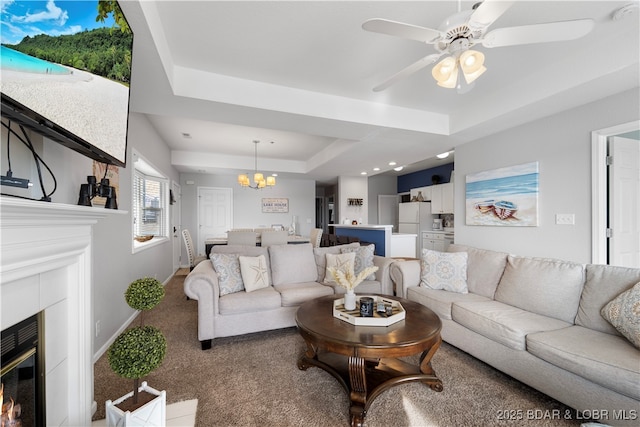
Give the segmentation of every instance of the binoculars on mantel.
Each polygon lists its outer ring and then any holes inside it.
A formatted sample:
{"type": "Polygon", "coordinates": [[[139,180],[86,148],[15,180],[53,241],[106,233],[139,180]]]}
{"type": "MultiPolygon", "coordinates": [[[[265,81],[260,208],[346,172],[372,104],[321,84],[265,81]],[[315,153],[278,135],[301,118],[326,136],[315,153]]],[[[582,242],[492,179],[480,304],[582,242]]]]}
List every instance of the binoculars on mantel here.
{"type": "Polygon", "coordinates": [[[78,205],[87,206],[92,206],[91,200],[97,196],[106,198],[105,206],[104,207],[108,209],[117,209],[116,187],[110,186],[110,180],[106,178],[101,179],[99,185],[95,176],[87,176],[87,184],[81,184],[79,196],[78,205]]]}

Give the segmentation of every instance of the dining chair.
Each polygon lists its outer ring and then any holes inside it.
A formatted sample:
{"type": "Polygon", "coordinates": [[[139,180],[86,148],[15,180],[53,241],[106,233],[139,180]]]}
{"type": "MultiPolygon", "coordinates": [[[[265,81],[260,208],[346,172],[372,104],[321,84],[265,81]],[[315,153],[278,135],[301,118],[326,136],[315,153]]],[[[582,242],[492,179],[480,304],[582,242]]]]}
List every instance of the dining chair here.
{"type": "Polygon", "coordinates": [[[197,264],[207,259],[205,256],[196,256],[195,248],[194,248],[190,233],[188,229],[183,229],[182,234],[183,240],[185,245],[189,263],[190,270],[193,270],[197,264]]]}
{"type": "Polygon", "coordinates": [[[310,242],[314,248],[316,247],[320,247],[322,236],[322,234],[323,230],[319,228],[312,228],[310,232],[310,242]]]}
{"type": "Polygon", "coordinates": [[[267,231],[263,231],[261,237],[261,247],[267,247],[271,245],[275,245],[286,244],[288,243],[288,231],[283,231],[269,230],[267,231]]]}
{"type": "Polygon", "coordinates": [[[251,245],[256,246],[257,240],[257,233],[254,231],[243,231],[231,230],[226,233],[228,237],[227,242],[228,245],[251,245]]]}

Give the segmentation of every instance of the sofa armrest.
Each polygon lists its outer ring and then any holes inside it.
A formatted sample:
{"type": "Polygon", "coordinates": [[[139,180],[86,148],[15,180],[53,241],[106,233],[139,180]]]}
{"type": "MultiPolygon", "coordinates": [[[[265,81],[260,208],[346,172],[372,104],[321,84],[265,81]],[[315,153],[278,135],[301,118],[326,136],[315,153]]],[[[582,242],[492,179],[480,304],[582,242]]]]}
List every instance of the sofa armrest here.
{"type": "Polygon", "coordinates": [[[375,273],[376,280],[380,282],[381,286],[381,290],[382,294],[387,295],[393,295],[393,283],[391,279],[390,272],[390,266],[394,263],[394,259],[386,257],[374,255],[373,264],[379,268],[375,273]]]}
{"type": "Polygon", "coordinates": [[[394,261],[390,267],[390,276],[395,286],[395,291],[396,295],[403,298],[407,297],[408,288],[418,286],[420,283],[420,260],[407,260],[405,261],[394,261]]]}
{"type": "Polygon", "coordinates": [[[184,281],[184,292],[190,298],[198,301],[198,339],[201,341],[209,340],[215,338],[214,333],[214,319],[218,312],[219,288],[218,277],[211,262],[204,261],[198,264],[189,274],[184,281]]]}

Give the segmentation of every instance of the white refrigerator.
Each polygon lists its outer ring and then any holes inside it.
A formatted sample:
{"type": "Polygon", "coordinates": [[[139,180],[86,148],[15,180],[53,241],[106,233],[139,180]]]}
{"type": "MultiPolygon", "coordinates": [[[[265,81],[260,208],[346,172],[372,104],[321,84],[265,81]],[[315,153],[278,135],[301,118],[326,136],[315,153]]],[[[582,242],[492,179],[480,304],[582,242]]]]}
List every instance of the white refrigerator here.
{"type": "Polygon", "coordinates": [[[421,231],[432,231],[433,221],[438,216],[431,213],[431,202],[408,202],[406,203],[400,203],[399,208],[398,219],[399,223],[398,232],[402,233],[417,234],[418,238],[416,240],[416,252],[418,259],[421,255],[422,245],[421,231]]]}

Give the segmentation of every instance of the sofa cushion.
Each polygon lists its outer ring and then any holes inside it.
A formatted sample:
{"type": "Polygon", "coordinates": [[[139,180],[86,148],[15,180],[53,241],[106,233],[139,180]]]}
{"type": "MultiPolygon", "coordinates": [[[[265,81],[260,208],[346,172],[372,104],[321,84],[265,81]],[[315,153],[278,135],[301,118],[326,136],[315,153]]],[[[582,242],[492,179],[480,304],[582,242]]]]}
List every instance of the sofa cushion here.
{"type": "Polygon", "coordinates": [[[343,245],[325,247],[313,248],[314,257],[317,269],[317,276],[316,281],[321,282],[325,282],[326,266],[326,253],[336,254],[340,254],[343,248],[357,248],[361,245],[357,242],[352,242],[354,243],[343,245]]]}
{"type": "Polygon", "coordinates": [[[621,293],[633,287],[636,283],[640,281],[640,269],[603,265],[598,265],[588,264],[586,267],[586,280],[582,294],[575,323],[581,326],[615,335],[621,334],[608,322],[601,316],[601,311],[604,306],[621,293]]]}
{"type": "Polygon", "coordinates": [[[281,295],[281,304],[283,307],[290,306],[297,306],[307,301],[327,295],[333,295],[334,293],[332,287],[323,285],[316,282],[306,282],[304,283],[293,283],[278,285],[274,285],[274,287],[281,295]]]}
{"type": "Polygon", "coordinates": [[[469,292],[487,297],[493,299],[496,289],[504,271],[507,261],[508,254],[506,253],[477,248],[456,244],[450,244],[447,249],[448,252],[465,252],[468,254],[467,267],[467,284],[469,292]]]}
{"type": "MultiPolygon", "coordinates": [[[[263,247],[244,245],[217,245],[212,247],[211,253],[233,253],[244,256],[250,256],[255,257],[260,255],[264,255],[268,270],[271,270],[269,253],[267,248],[263,247]]],[[[269,280],[269,284],[272,285],[272,279],[270,275],[269,280]]]]}
{"type": "Polygon", "coordinates": [[[626,338],[636,347],[640,349],[640,281],[632,288],[624,292],[607,304],[601,311],[603,317],[608,321],[626,338]]]}
{"type": "Polygon", "coordinates": [[[552,364],[605,387],[635,399],[640,399],[640,352],[622,337],[604,333],[579,326],[572,326],[568,328],[553,331],[530,334],[527,338],[527,348],[530,353],[552,364]]]}
{"type": "Polygon", "coordinates": [[[245,292],[251,292],[269,286],[269,272],[266,267],[265,255],[260,255],[256,257],[239,256],[240,268],[244,284],[245,292]]]}
{"type": "Polygon", "coordinates": [[[273,310],[281,307],[281,295],[273,287],[269,286],[252,292],[240,292],[226,295],[219,299],[219,314],[224,315],[251,313],[262,311],[273,310]]]}
{"type": "Polygon", "coordinates": [[[495,294],[495,300],[539,314],[556,318],[573,324],[577,312],[584,281],[584,265],[553,259],[548,259],[520,257],[509,255],[504,273],[500,281],[495,294]]]}
{"type": "Polygon", "coordinates": [[[426,249],[422,249],[422,254],[420,262],[421,272],[420,279],[420,285],[432,289],[443,289],[449,291],[463,293],[468,293],[467,282],[467,252],[462,252],[454,253],[442,252],[426,249]]]}
{"type": "Polygon", "coordinates": [[[484,296],[471,293],[464,294],[442,290],[435,290],[424,287],[409,287],[407,294],[407,298],[417,302],[432,310],[442,319],[452,320],[451,311],[452,304],[457,302],[478,301],[490,301],[490,299],[484,296]]]}
{"type": "Polygon", "coordinates": [[[486,337],[515,350],[526,350],[526,336],[531,333],[565,328],[572,325],[557,319],[537,314],[493,300],[476,302],[457,302],[452,305],[452,320],[486,337]]]}
{"type": "MultiPolygon", "coordinates": [[[[375,245],[373,244],[368,245],[363,245],[356,247],[341,247],[341,253],[352,253],[352,252],[356,254],[354,262],[354,272],[357,276],[361,272],[368,267],[375,266],[373,261],[374,257],[375,245]]],[[[371,273],[365,280],[375,280],[375,273],[371,273]]]]}
{"type": "Polygon", "coordinates": [[[335,268],[336,270],[340,270],[346,273],[349,271],[354,271],[354,266],[356,254],[354,253],[332,254],[328,253],[330,254],[326,254],[326,270],[324,283],[329,284],[333,283],[337,283],[333,275],[330,270],[330,268],[335,268]]]}
{"type": "Polygon", "coordinates": [[[315,281],[317,277],[317,271],[312,247],[310,243],[305,244],[285,245],[273,245],[268,248],[271,261],[271,269],[273,286],[292,283],[309,282],[315,281]]]}
{"type": "Polygon", "coordinates": [[[231,293],[240,292],[244,290],[243,280],[241,272],[238,254],[229,254],[211,253],[210,257],[213,267],[217,274],[219,287],[219,295],[223,296],[231,293]]]}

